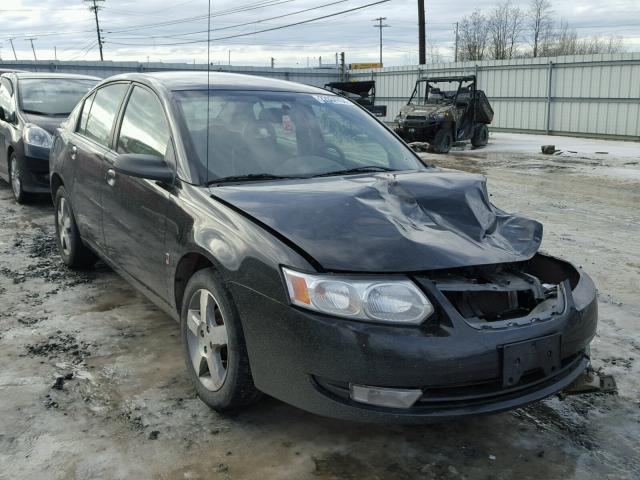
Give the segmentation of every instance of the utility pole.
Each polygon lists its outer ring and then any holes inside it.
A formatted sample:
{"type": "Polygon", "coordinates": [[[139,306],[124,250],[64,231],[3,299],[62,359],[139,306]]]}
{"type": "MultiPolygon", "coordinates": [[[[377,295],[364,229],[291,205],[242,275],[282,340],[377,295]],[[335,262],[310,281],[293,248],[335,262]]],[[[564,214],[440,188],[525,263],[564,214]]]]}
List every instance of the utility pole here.
{"type": "Polygon", "coordinates": [[[34,60],[37,61],[36,53],[35,50],[33,42],[34,38],[29,38],[29,40],[31,44],[32,49],[34,57],[34,60]]]}
{"type": "Polygon", "coordinates": [[[229,50],[228,53],[228,65],[230,68],[231,64],[231,50],[229,50]]]}
{"type": "Polygon", "coordinates": [[[13,38],[10,38],[9,41],[11,45],[11,47],[13,51],[14,57],[16,61],[18,60],[17,57],[13,43],[13,38]]]}
{"type": "Polygon", "coordinates": [[[345,79],[346,68],[345,61],[345,52],[341,52],[340,55],[340,67],[341,77],[341,81],[344,81],[345,79]]]}
{"type": "Polygon", "coordinates": [[[380,67],[384,66],[383,65],[382,55],[383,41],[382,31],[384,27],[385,28],[389,27],[389,25],[385,24],[383,24],[383,21],[387,19],[386,17],[379,17],[373,20],[378,22],[378,24],[373,26],[375,27],[373,28],[378,28],[379,30],[379,59],[380,67]]]}
{"type": "Polygon", "coordinates": [[[96,27],[100,56],[100,60],[103,61],[103,43],[100,31],[98,15],[98,11],[103,7],[99,4],[104,2],[106,0],[84,0],[84,2],[89,4],[89,10],[93,12],[95,17],[96,27]]]}
{"type": "Polygon", "coordinates": [[[54,60],[58,61],[57,60],[57,48],[58,47],[54,46],[54,60]]]}
{"type": "Polygon", "coordinates": [[[271,57],[271,68],[273,69],[275,66],[275,61],[274,57],[271,57]]]}
{"type": "Polygon", "coordinates": [[[419,64],[422,65],[426,64],[426,38],[425,15],[425,4],[424,0],[418,0],[418,11],[419,33],[419,64]]]}
{"type": "Polygon", "coordinates": [[[455,33],[455,51],[454,62],[457,62],[458,60],[458,55],[459,35],[459,22],[456,22],[455,33]]]}

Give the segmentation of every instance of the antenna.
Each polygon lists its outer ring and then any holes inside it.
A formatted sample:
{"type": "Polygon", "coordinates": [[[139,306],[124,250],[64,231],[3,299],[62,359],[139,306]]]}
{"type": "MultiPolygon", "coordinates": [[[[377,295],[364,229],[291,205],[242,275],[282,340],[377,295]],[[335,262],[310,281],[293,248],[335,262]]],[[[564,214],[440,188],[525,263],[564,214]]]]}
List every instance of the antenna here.
{"type": "Polygon", "coordinates": [[[209,147],[210,137],[209,133],[210,123],[210,68],[211,64],[210,59],[210,51],[211,29],[211,0],[208,0],[208,19],[207,26],[208,24],[207,33],[207,118],[206,141],[206,147],[207,169],[206,177],[207,183],[209,180],[209,147]]]}

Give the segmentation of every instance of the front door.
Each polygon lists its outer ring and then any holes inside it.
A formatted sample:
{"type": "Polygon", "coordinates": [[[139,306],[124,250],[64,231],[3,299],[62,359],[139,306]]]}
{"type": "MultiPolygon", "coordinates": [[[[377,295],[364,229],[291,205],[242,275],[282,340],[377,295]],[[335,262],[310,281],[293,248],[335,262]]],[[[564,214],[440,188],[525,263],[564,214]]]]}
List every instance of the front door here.
{"type": "Polygon", "coordinates": [[[105,174],[105,158],[110,149],[112,141],[113,125],[129,84],[125,83],[115,83],[101,88],[85,100],[80,120],[73,135],[69,153],[73,161],[74,168],[71,198],[75,219],[83,239],[100,251],[104,251],[104,241],[102,227],[102,212],[101,197],[105,174]]]}
{"type": "Polygon", "coordinates": [[[155,181],[138,178],[115,172],[112,167],[117,154],[143,154],[165,157],[168,150],[172,150],[168,123],[162,106],[156,95],[145,87],[135,85],[131,91],[123,113],[116,139],[116,152],[106,156],[106,169],[107,179],[103,192],[103,225],[107,256],[117,265],[155,294],[166,300],[167,292],[165,253],[165,226],[166,210],[169,200],[167,186],[155,181]]]}
{"type": "Polygon", "coordinates": [[[15,106],[13,92],[13,86],[8,78],[2,78],[0,81],[0,105],[3,109],[5,118],[0,120],[0,176],[8,180],[8,150],[11,143],[14,126],[9,120],[15,113],[15,106]]]}

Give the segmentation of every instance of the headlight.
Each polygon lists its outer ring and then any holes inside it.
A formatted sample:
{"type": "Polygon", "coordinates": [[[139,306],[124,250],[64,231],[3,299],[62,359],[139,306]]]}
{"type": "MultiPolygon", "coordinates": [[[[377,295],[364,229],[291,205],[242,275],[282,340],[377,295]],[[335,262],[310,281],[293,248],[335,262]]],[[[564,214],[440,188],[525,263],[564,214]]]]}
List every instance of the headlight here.
{"type": "Polygon", "coordinates": [[[24,128],[23,135],[23,139],[26,144],[39,147],[50,148],[52,144],[52,138],[50,134],[45,130],[38,126],[33,124],[26,124],[24,128]]]}
{"type": "Polygon", "coordinates": [[[388,279],[345,277],[330,275],[314,275],[302,273],[283,268],[284,275],[290,300],[293,305],[323,313],[357,320],[414,325],[422,323],[434,312],[433,306],[413,282],[407,279],[388,279]]]}

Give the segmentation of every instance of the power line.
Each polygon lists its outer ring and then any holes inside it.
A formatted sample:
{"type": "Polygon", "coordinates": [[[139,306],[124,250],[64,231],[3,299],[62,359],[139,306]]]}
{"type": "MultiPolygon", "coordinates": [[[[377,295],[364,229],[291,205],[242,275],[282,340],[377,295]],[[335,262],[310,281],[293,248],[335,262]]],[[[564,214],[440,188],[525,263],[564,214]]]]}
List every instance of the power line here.
{"type": "MultiPolygon", "coordinates": [[[[263,23],[269,21],[283,18],[300,14],[346,2],[352,0],[338,0],[333,2],[289,13],[276,16],[233,25],[211,29],[210,32],[226,30],[256,24],[263,23]]],[[[165,36],[159,35],[146,37],[149,38],[176,38],[184,36],[204,33],[208,33],[206,29],[201,31],[188,32],[165,36]]]]}
{"type": "Polygon", "coordinates": [[[100,31],[98,15],[98,11],[103,8],[103,7],[98,4],[102,3],[106,0],[84,0],[85,3],[90,2],[89,10],[93,12],[95,17],[97,37],[100,55],[100,60],[103,61],[103,44],[100,31]]]}
{"type": "MultiPolygon", "coordinates": [[[[345,10],[297,22],[255,31],[221,37],[212,38],[211,41],[225,40],[264,33],[300,25],[324,19],[367,8],[376,5],[389,2],[391,0],[380,0],[371,3],[345,10]]],[[[118,45],[145,46],[174,46],[207,42],[207,40],[190,40],[192,41],[165,43],[161,44],[157,43],[148,44],[142,43],[132,43],[110,42],[110,43],[118,45]]]]}

